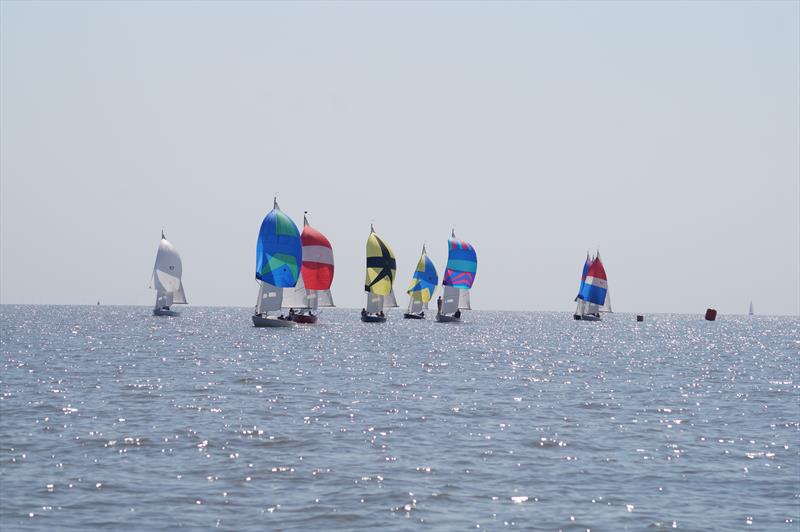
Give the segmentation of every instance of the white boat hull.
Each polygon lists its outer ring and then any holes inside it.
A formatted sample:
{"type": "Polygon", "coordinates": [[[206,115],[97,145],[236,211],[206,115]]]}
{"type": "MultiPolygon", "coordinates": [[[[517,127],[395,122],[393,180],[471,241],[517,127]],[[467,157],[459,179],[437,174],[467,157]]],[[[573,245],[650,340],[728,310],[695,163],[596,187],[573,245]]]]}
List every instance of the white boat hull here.
{"type": "Polygon", "coordinates": [[[296,325],[293,321],[272,316],[252,315],[252,320],[255,327],[292,327],[296,325]]]}

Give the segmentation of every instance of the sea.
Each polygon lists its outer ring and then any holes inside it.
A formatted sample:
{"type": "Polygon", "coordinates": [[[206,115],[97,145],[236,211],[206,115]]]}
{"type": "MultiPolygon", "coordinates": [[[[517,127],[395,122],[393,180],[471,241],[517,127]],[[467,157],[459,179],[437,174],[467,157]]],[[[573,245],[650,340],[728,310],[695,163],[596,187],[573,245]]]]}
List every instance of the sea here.
{"type": "Polygon", "coordinates": [[[358,309],[324,309],[318,324],[287,329],[254,329],[248,308],[184,308],[180,317],[154,317],[146,306],[0,306],[0,529],[5,530],[126,530],[221,529],[242,531],[387,529],[392,530],[800,530],[800,318],[720,315],[713,323],[699,315],[652,314],[639,323],[632,314],[610,314],[597,323],[576,322],[568,312],[465,312],[461,323],[441,324],[428,320],[403,320],[401,310],[391,310],[387,324],[361,324],[358,309]]]}

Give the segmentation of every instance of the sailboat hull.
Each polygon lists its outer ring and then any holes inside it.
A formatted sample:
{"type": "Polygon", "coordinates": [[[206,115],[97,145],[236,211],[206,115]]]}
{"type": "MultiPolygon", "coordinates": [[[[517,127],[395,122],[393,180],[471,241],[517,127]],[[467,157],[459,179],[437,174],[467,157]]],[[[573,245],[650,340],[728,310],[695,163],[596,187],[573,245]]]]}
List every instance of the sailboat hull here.
{"type": "Polygon", "coordinates": [[[295,323],[304,324],[312,324],[317,323],[318,319],[317,315],[303,314],[296,314],[291,318],[295,323]]]}
{"type": "Polygon", "coordinates": [[[166,309],[162,308],[153,308],[153,316],[162,316],[175,317],[180,315],[179,311],[175,311],[167,308],[166,309]]]}
{"type": "Polygon", "coordinates": [[[598,316],[588,315],[582,315],[576,314],[572,317],[576,320],[585,321],[599,321],[602,319],[598,316]]]}
{"type": "Polygon", "coordinates": [[[405,313],[404,314],[404,318],[407,319],[425,319],[425,318],[424,314],[409,313],[407,312],[405,313]]]}
{"type": "Polygon", "coordinates": [[[296,324],[293,321],[284,319],[280,319],[276,317],[272,316],[253,315],[252,320],[255,327],[292,327],[296,324]]]}
{"type": "Polygon", "coordinates": [[[437,314],[436,317],[436,321],[441,323],[460,322],[460,317],[457,317],[453,315],[437,314]]]}
{"type": "Polygon", "coordinates": [[[361,317],[361,321],[367,323],[382,323],[386,322],[386,317],[384,316],[368,315],[362,315],[361,317]]]}

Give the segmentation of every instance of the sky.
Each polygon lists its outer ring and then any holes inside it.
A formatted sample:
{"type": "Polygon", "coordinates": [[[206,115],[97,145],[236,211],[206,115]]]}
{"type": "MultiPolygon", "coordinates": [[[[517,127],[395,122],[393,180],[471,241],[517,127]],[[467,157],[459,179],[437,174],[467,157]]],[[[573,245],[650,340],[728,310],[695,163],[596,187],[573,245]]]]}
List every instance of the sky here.
{"type": "Polygon", "coordinates": [[[599,249],[607,272],[615,312],[700,313],[710,306],[729,314],[744,314],[752,299],[757,314],[800,314],[800,2],[166,2],[0,2],[0,303],[152,305],[156,295],[147,289],[162,228],[182,255],[186,295],[191,306],[251,306],[256,303],[255,246],[259,227],[276,194],[281,208],[301,226],[303,214],[332,241],[336,262],[333,297],[339,307],[364,307],[365,244],[371,225],[394,250],[398,263],[396,289],[401,306],[423,244],[442,273],[450,229],[476,247],[479,264],[471,299],[473,308],[491,310],[572,311],[586,252],[599,249]]]}

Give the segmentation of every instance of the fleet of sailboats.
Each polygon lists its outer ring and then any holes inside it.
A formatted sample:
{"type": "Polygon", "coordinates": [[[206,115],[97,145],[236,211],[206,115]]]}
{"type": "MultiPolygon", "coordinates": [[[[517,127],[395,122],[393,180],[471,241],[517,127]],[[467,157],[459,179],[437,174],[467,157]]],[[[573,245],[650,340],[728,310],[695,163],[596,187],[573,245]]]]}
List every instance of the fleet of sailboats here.
{"type": "Polygon", "coordinates": [[[582,273],[579,291],[575,299],[577,306],[574,315],[574,320],[595,321],[600,320],[600,312],[612,312],[611,307],[607,276],[598,250],[594,258],[590,257],[588,251],[582,273]]]}
{"type": "Polygon", "coordinates": [[[156,299],[153,314],[157,316],[178,316],[178,312],[171,309],[172,304],[187,304],[186,298],[182,282],[182,262],[179,254],[173,244],[167,240],[162,229],[161,239],[158,248],[153,272],[148,287],[156,290],[156,299]]]}
{"type": "Polygon", "coordinates": [[[366,243],[366,266],[365,289],[367,293],[367,300],[366,307],[361,310],[361,320],[365,322],[385,322],[386,318],[383,309],[398,306],[393,291],[393,286],[396,270],[396,260],[390,247],[375,233],[374,229],[371,225],[371,230],[366,243]]]}
{"type": "MultiPolygon", "coordinates": [[[[310,225],[306,211],[303,218],[302,235],[293,220],[280,209],[275,197],[273,208],[262,221],[257,240],[255,277],[258,284],[258,296],[252,320],[255,327],[291,327],[298,323],[317,323],[319,308],[335,306],[330,290],[334,275],[334,258],[332,245],[325,235],[310,225]]],[[[466,241],[458,239],[453,230],[448,241],[448,257],[442,281],[442,292],[437,301],[436,322],[460,322],[462,310],[471,310],[470,295],[477,270],[477,255],[474,247],[466,241]]],[[[366,244],[366,264],[365,289],[367,300],[360,319],[365,322],[386,322],[384,309],[398,307],[393,287],[396,275],[396,259],[390,246],[379,237],[371,224],[366,244]]],[[[149,287],[157,291],[153,314],[159,316],[177,316],[171,305],[187,303],[182,280],[182,261],[174,245],[167,240],[163,230],[149,287]]],[[[593,257],[587,253],[582,272],[573,319],[585,321],[599,321],[603,312],[612,312],[608,278],[598,250],[593,257]]],[[[424,244],[407,292],[409,300],[404,319],[423,319],[440,280],[424,244]]],[[[754,315],[752,299],[747,314],[754,315]]]]}
{"type": "Polygon", "coordinates": [[[302,246],[299,230],[290,217],[281,211],[275,198],[273,208],[264,219],[261,225],[258,237],[256,251],[256,269],[255,276],[259,286],[258,298],[252,320],[255,327],[289,327],[295,324],[290,317],[270,315],[280,311],[283,305],[284,289],[290,289],[295,287],[299,279],[302,265],[302,246]]]}
{"type": "Polygon", "coordinates": [[[461,310],[471,310],[469,292],[473,285],[477,268],[477,256],[474,247],[466,241],[456,239],[454,229],[448,242],[448,259],[443,281],[443,294],[437,302],[437,310],[436,321],[441,322],[451,322],[460,321],[461,315],[461,310]]]}
{"type": "Polygon", "coordinates": [[[425,316],[424,311],[428,308],[428,304],[434,294],[438,281],[438,276],[434,264],[428,257],[426,251],[425,246],[423,244],[422,253],[413,274],[410,286],[407,292],[410,297],[407,311],[403,314],[405,319],[424,319],[425,316]]]}

